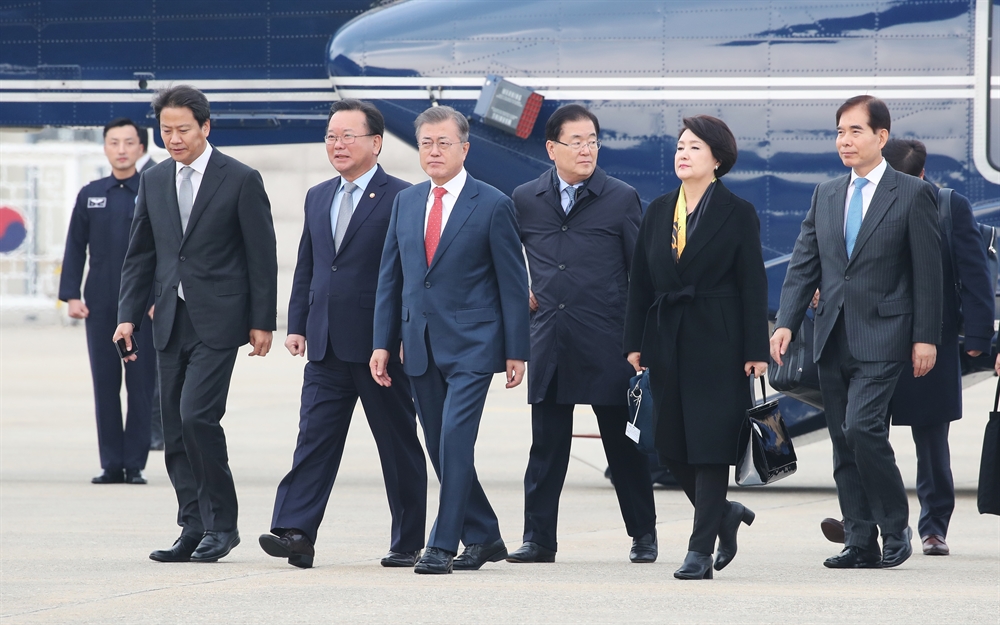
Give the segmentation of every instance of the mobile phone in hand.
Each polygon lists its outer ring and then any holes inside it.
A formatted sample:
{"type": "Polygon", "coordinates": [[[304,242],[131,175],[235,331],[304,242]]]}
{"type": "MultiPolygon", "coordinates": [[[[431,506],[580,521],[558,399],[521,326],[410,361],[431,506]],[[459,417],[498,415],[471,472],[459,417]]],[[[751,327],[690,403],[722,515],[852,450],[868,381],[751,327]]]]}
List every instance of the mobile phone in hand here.
{"type": "Polygon", "coordinates": [[[126,346],[126,342],[124,338],[121,338],[115,341],[116,346],[120,355],[123,360],[134,354],[137,354],[138,350],[137,340],[134,334],[132,336],[132,348],[130,351],[126,346]]]}

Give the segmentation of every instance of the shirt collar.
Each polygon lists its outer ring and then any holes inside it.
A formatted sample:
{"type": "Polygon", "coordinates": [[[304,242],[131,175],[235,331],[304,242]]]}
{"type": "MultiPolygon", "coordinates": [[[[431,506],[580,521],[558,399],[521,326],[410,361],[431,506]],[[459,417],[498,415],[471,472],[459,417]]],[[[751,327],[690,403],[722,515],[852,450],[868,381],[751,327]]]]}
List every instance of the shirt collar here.
{"type": "Polygon", "coordinates": [[[460,194],[466,183],[467,179],[467,173],[464,166],[455,177],[442,185],[435,185],[432,180],[431,186],[432,192],[435,187],[440,186],[444,187],[448,193],[457,198],[460,194]]]}
{"type": "Polygon", "coordinates": [[[109,190],[121,184],[135,193],[137,193],[139,184],[140,174],[138,169],[134,175],[126,179],[121,180],[116,178],[113,174],[109,176],[105,179],[105,191],[109,190]]]}
{"type": "MultiPolygon", "coordinates": [[[[365,190],[374,176],[378,167],[377,162],[372,168],[357,178],[357,179],[352,182],[357,185],[358,189],[365,190]]],[[[348,181],[341,177],[341,183],[338,189],[338,193],[343,190],[344,186],[348,181]]]]}
{"type": "MultiPolygon", "coordinates": [[[[876,188],[886,170],[887,162],[883,157],[879,164],[868,173],[865,177],[869,184],[872,185],[872,188],[876,188]]],[[[852,168],[849,186],[853,186],[856,179],[860,177],[852,168]]]]}
{"type": "MultiPolygon", "coordinates": [[[[204,176],[213,148],[211,144],[207,144],[204,152],[189,165],[196,172],[204,176]]],[[[185,165],[179,161],[175,161],[175,172],[178,174],[185,165]]]]}

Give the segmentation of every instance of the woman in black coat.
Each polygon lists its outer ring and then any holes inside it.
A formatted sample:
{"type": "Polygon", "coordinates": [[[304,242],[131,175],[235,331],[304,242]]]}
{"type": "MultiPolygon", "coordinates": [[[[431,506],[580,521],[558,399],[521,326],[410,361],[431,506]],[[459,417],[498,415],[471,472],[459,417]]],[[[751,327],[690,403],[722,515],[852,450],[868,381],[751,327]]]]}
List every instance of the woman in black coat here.
{"type": "Polygon", "coordinates": [[[734,195],[718,179],[731,169],[737,158],[736,140],[724,122],[711,116],[685,118],[675,154],[675,170],[682,187],[653,201],[647,209],[640,228],[631,269],[624,346],[629,361],[638,370],[648,367],[657,423],[655,443],[662,462],[670,468],[695,508],[694,526],[684,564],[673,574],[679,579],[711,579],[716,538],[720,539],[714,570],[722,570],[736,554],[736,533],[741,521],[749,525],[755,514],[739,503],[726,501],[730,466],[736,463],[738,432],[746,411],[751,404],[748,375],[764,375],[768,359],[767,284],[761,249],[758,217],[753,205],[734,195]]]}

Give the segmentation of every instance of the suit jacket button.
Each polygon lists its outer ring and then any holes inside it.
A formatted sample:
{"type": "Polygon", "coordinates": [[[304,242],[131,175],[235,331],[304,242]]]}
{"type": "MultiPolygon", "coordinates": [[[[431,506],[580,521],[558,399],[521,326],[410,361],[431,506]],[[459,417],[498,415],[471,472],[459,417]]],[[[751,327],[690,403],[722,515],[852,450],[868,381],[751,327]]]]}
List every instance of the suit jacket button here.
{"type": "Polygon", "coordinates": [[[338,270],[338,267],[335,265],[331,267],[331,269],[334,273],[335,272],[338,270]]]}
{"type": "Polygon", "coordinates": [[[561,228],[561,230],[565,232],[566,231],[568,230],[568,226],[564,225],[561,228]]]}
{"type": "Polygon", "coordinates": [[[424,286],[429,289],[430,287],[431,289],[431,283],[429,282],[425,282],[424,286]]]}
{"type": "Polygon", "coordinates": [[[179,260],[183,262],[186,261],[186,257],[185,256],[181,256],[180,255],[179,260]]]}
{"type": "Polygon", "coordinates": [[[849,275],[848,275],[844,277],[845,281],[849,281],[851,279],[849,275]]]}
{"type": "Polygon", "coordinates": [[[565,308],[565,304],[560,303],[557,308],[561,310],[565,308]]]}
{"type": "Polygon", "coordinates": [[[558,267],[559,270],[565,270],[566,266],[565,264],[560,264],[558,267]]]}

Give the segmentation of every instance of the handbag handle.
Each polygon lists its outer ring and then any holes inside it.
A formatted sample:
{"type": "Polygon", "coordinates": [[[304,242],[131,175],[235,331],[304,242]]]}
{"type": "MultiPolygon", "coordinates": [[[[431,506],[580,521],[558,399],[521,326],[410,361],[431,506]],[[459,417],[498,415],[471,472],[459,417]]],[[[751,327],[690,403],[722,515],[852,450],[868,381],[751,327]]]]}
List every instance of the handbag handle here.
{"type": "MultiPolygon", "coordinates": [[[[751,405],[756,405],[756,401],[753,376],[755,371],[752,366],[751,370],[750,389],[751,405]]],[[[766,400],[766,394],[764,377],[763,375],[759,378],[762,395],[762,399],[766,400]]],[[[997,398],[999,406],[1000,404],[1000,381],[998,381],[997,398]]]]}
{"type": "Polygon", "coordinates": [[[998,378],[997,387],[994,405],[994,412],[1000,411],[1000,378],[998,378]]]}

